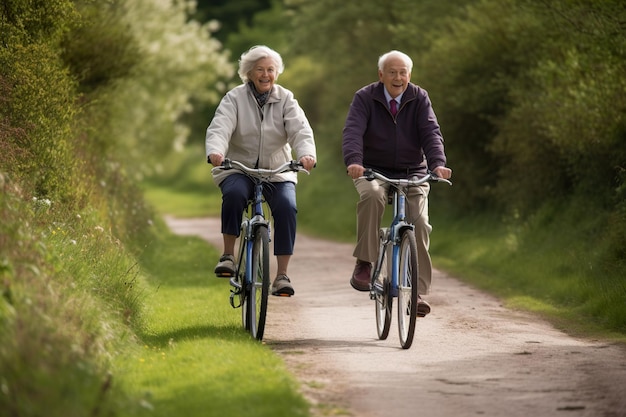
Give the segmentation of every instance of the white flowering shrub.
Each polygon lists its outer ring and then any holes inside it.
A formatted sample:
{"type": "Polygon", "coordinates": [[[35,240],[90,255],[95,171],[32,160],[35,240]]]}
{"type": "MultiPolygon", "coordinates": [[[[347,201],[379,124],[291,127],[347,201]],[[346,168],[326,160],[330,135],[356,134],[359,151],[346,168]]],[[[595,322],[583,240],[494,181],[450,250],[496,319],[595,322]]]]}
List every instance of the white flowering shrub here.
{"type": "Polygon", "coordinates": [[[235,72],[220,42],[210,36],[216,29],[216,22],[204,24],[188,19],[196,7],[195,1],[147,0],[126,0],[127,11],[122,18],[136,40],[143,58],[132,76],[119,81],[109,104],[111,108],[113,136],[121,148],[121,156],[131,156],[131,161],[138,161],[142,171],[151,170],[151,165],[172,150],[182,148],[189,136],[189,130],[180,120],[182,115],[192,110],[192,100],[204,103],[216,103],[223,93],[223,80],[231,78],[235,72]]]}

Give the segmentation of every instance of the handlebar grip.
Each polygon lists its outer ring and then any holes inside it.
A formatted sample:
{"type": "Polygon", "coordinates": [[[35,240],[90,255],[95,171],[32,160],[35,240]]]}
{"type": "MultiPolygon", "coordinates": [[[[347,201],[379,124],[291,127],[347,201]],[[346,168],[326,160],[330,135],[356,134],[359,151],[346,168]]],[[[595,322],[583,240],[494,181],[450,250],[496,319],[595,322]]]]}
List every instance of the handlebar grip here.
{"type": "Polygon", "coordinates": [[[369,181],[373,181],[375,178],[374,171],[370,168],[366,168],[363,173],[363,177],[365,177],[365,179],[369,181]]]}
{"type": "Polygon", "coordinates": [[[435,173],[432,171],[428,171],[428,173],[430,176],[429,182],[444,182],[450,185],[452,185],[452,182],[439,176],[435,173]]]}
{"type": "MultiPolygon", "coordinates": [[[[222,164],[218,167],[222,167],[224,169],[231,169],[232,167],[231,160],[227,158],[225,158],[222,162],[222,164]]],[[[209,155],[207,155],[207,162],[208,164],[212,164],[211,160],[209,155]]]]}
{"type": "Polygon", "coordinates": [[[223,169],[227,170],[228,169],[232,169],[233,167],[230,159],[229,158],[225,158],[222,162],[222,165],[223,169]]]}
{"type": "Polygon", "coordinates": [[[303,166],[303,164],[295,160],[291,160],[289,166],[290,170],[295,171],[299,170],[298,168],[304,167],[303,166]]]}

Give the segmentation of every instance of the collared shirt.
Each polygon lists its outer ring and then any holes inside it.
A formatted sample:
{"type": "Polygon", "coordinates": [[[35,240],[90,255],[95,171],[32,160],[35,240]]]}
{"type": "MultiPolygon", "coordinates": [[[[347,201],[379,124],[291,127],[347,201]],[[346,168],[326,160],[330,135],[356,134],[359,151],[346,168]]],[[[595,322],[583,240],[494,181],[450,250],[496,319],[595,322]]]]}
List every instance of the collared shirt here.
{"type": "MultiPolygon", "coordinates": [[[[390,108],[390,101],[393,100],[393,99],[386,89],[387,88],[382,89],[384,90],[385,97],[389,108],[390,108]]],[[[395,98],[395,100],[397,103],[397,108],[399,109],[402,97],[404,93],[404,92],[399,95],[399,96],[395,98]]]]}

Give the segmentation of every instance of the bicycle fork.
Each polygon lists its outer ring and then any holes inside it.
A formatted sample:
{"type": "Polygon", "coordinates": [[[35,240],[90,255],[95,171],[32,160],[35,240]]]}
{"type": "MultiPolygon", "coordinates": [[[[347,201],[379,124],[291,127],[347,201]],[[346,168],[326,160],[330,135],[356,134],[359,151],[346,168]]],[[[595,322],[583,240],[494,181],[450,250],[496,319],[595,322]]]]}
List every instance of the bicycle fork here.
{"type": "Polygon", "coordinates": [[[372,278],[370,294],[370,299],[374,300],[378,295],[382,295],[384,292],[383,283],[379,279],[381,271],[385,264],[385,257],[386,259],[388,245],[391,243],[390,238],[390,233],[388,228],[381,228],[379,232],[379,248],[378,259],[375,264],[375,268],[372,274],[372,278]]]}
{"type": "Polygon", "coordinates": [[[382,242],[379,248],[378,261],[376,264],[376,269],[371,277],[373,277],[370,294],[370,299],[375,299],[377,295],[381,295],[384,293],[383,284],[378,278],[385,262],[385,257],[388,257],[387,262],[391,266],[387,268],[391,273],[388,277],[390,281],[389,290],[395,298],[398,292],[399,284],[399,255],[401,240],[403,234],[405,230],[414,230],[414,226],[405,221],[405,208],[406,196],[400,191],[393,192],[393,211],[395,215],[390,228],[382,228],[380,231],[380,241],[382,242]],[[391,245],[391,250],[388,254],[389,245],[391,245]]]}
{"type": "Polygon", "coordinates": [[[235,276],[230,279],[230,303],[233,308],[240,308],[244,300],[240,297],[242,293],[246,294],[245,289],[252,285],[253,277],[253,244],[257,229],[261,227],[267,227],[269,233],[270,229],[270,225],[260,214],[256,214],[252,219],[244,219],[241,229],[242,231],[240,238],[244,240],[242,244],[238,265],[235,276]],[[235,306],[235,298],[239,298],[239,303],[235,306]]]}

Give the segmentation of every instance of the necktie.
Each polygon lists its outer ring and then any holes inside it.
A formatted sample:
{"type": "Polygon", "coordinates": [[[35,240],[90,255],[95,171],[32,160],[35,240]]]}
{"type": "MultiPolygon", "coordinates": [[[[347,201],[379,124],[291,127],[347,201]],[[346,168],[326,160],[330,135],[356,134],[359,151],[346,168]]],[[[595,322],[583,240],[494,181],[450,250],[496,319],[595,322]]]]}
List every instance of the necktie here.
{"type": "Polygon", "coordinates": [[[397,103],[395,99],[392,99],[390,102],[390,110],[393,116],[395,116],[397,113],[397,103]]]}

